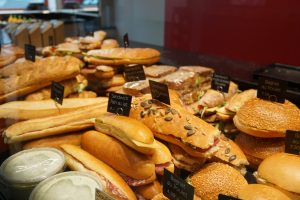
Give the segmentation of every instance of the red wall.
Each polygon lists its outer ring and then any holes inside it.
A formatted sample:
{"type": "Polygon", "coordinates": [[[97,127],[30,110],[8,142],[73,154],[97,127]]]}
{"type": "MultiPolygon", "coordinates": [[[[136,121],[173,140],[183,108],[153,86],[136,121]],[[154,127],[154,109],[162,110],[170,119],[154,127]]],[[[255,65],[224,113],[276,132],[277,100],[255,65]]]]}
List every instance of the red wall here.
{"type": "Polygon", "coordinates": [[[165,33],[165,47],[172,48],[213,55],[218,55],[240,60],[251,61],[262,64],[278,62],[300,66],[300,0],[166,0],[165,33]]]}

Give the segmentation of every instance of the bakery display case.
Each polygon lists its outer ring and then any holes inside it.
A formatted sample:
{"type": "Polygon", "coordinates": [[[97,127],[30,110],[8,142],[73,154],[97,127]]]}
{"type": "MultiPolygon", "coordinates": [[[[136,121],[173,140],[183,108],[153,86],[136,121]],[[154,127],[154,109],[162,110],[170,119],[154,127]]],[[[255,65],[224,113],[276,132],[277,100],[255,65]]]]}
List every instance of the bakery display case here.
{"type": "MultiPolygon", "coordinates": [[[[111,1],[63,0],[27,2],[14,8],[17,14],[10,14],[8,8],[12,2],[5,1],[0,9],[1,17],[0,90],[0,199],[25,200],[81,199],[160,200],[268,199],[300,199],[300,116],[299,65],[293,45],[277,42],[282,50],[272,49],[271,41],[282,33],[272,32],[275,25],[280,25],[290,31],[299,31],[294,26],[295,21],[285,17],[292,15],[298,16],[293,7],[282,2],[282,10],[281,21],[268,24],[271,14],[278,10],[279,4],[269,5],[267,1],[256,2],[236,1],[214,3],[203,0],[192,3],[191,1],[111,1]],[[244,32],[254,27],[260,27],[260,34],[244,32]],[[262,23],[270,28],[261,27],[262,23]],[[261,45],[262,39],[267,45],[261,45]],[[248,19],[256,19],[255,23],[248,19]],[[282,21],[290,25],[285,26],[282,21]]],[[[285,43],[296,40],[292,32],[289,38],[283,37],[285,43]]]]}

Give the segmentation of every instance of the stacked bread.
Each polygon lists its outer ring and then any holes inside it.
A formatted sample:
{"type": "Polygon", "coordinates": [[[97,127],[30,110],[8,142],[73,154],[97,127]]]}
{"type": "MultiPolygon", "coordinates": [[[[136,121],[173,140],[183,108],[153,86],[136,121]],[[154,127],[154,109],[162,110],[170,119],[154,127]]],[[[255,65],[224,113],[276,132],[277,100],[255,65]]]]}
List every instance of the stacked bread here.
{"type": "Polygon", "coordinates": [[[254,98],[244,103],[244,104],[237,112],[233,120],[236,127],[242,132],[237,136],[236,141],[244,152],[253,168],[256,169],[263,160],[272,155],[279,152],[284,152],[286,131],[289,130],[300,131],[300,110],[292,103],[286,100],[283,104],[264,100],[256,98],[254,98]]]}

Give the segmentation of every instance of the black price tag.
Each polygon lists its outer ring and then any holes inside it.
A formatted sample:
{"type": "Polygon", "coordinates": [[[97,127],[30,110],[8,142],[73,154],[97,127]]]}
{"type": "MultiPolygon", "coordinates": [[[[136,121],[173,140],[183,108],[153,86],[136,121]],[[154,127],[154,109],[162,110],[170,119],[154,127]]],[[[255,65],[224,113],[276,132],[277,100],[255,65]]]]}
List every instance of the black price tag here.
{"type": "Polygon", "coordinates": [[[115,93],[111,92],[110,94],[109,92],[109,97],[107,111],[108,112],[114,113],[118,115],[129,116],[130,111],[131,107],[132,96],[123,94],[115,93]]]}
{"type": "Polygon", "coordinates": [[[218,195],[218,200],[240,200],[240,199],[233,197],[221,194],[218,195]]]}
{"type": "Polygon", "coordinates": [[[114,200],[114,198],[113,198],[104,192],[99,190],[99,189],[96,188],[95,195],[95,200],[114,200]]]}
{"type": "Polygon", "coordinates": [[[64,92],[64,86],[57,82],[55,82],[53,81],[51,85],[51,99],[52,99],[56,102],[62,105],[63,104],[64,92]]]}
{"type": "Polygon", "coordinates": [[[129,67],[125,67],[125,78],[127,82],[137,81],[141,80],[145,80],[146,79],[143,66],[141,65],[134,65],[136,66],[129,67]]]}
{"type": "Polygon", "coordinates": [[[170,199],[175,200],[193,200],[194,196],[194,187],[190,185],[186,182],[170,172],[168,170],[164,169],[163,186],[163,194],[170,199]]]}
{"type": "Polygon", "coordinates": [[[149,81],[150,89],[152,97],[152,98],[160,101],[166,104],[170,105],[170,100],[169,93],[167,85],[166,85],[162,83],[157,82],[150,80],[149,81]]]}
{"type": "Polygon", "coordinates": [[[48,39],[49,46],[53,46],[54,44],[54,40],[53,36],[49,36],[48,39]]]}
{"type": "Polygon", "coordinates": [[[259,76],[259,81],[257,93],[257,97],[261,99],[267,100],[280,103],[284,103],[285,99],[287,84],[287,82],[285,81],[265,77],[261,76],[260,78],[259,76]]]}
{"type": "Polygon", "coordinates": [[[123,37],[123,39],[124,47],[127,48],[129,47],[129,40],[128,33],[126,33],[123,37]]]}
{"type": "Polygon", "coordinates": [[[299,155],[300,151],[300,131],[294,131],[288,130],[286,131],[285,144],[285,152],[287,153],[299,155]]]}
{"type": "Polygon", "coordinates": [[[36,49],[35,46],[29,44],[25,44],[25,59],[28,60],[35,62],[36,49]]]}
{"type": "Polygon", "coordinates": [[[228,93],[229,89],[230,81],[230,77],[228,76],[226,76],[214,73],[212,79],[212,83],[211,88],[218,91],[225,93],[228,93]]]}

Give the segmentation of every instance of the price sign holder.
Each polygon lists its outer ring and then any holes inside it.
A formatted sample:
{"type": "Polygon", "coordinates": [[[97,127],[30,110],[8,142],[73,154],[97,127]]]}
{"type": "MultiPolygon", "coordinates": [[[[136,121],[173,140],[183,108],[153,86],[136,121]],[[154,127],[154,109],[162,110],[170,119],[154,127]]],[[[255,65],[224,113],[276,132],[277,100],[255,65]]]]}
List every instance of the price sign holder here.
{"type": "Polygon", "coordinates": [[[109,97],[107,109],[107,112],[110,112],[118,115],[129,116],[131,107],[132,96],[124,94],[122,94],[111,92],[110,94],[109,92],[109,97]]]}
{"type": "Polygon", "coordinates": [[[240,199],[233,197],[221,194],[218,195],[218,200],[240,200],[240,199]]]}
{"type": "Polygon", "coordinates": [[[288,153],[298,155],[300,155],[300,131],[296,131],[288,130],[286,131],[285,144],[285,152],[288,153]]]}
{"type": "Polygon", "coordinates": [[[25,44],[25,59],[27,60],[31,60],[29,61],[35,62],[36,49],[35,46],[29,44],[25,44]]]}
{"type": "Polygon", "coordinates": [[[185,181],[181,179],[172,173],[165,169],[164,168],[163,187],[163,194],[170,199],[175,200],[193,200],[194,196],[194,187],[189,184],[185,181]]]}
{"type": "Polygon", "coordinates": [[[284,103],[286,94],[287,82],[285,81],[280,80],[272,78],[261,76],[260,78],[259,76],[259,81],[257,91],[257,96],[258,98],[274,102],[283,103],[284,103]]]}
{"type": "Polygon", "coordinates": [[[129,37],[127,32],[125,35],[124,33],[123,39],[124,47],[127,48],[129,47],[129,37]]]}
{"type": "Polygon", "coordinates": [[[229,89],[230,81],[230,77],[228,76],[218,74],[214,73],[212,79],[212,86],[211,84],[212,89],[225,93],[228,93],[229,89]]]}
{"type": "Polygon", "coordinates": [[[152,98],[160,101],[166,104],[170,105],[170,99],[169,95],[168,86],[165,84],[157,82],[150,80],[149,81],[150,89],[152,97],[152,98]]]}
{"type": "Polygon", "coordinates": [[[64,92],[64,86],[57,82],[55,82],[53,81],[51,85],[51,99],[52,99],[56,102],[62,105],[63,104],[64,92]]]}
{"type": "Polygon", "coordinates": [[[137,65],[133,66],[125,67],[125,78],[127,82],[137,81],[141,80],[145,80],[146,78],[143,66],[141,65],[137,65]]]}

